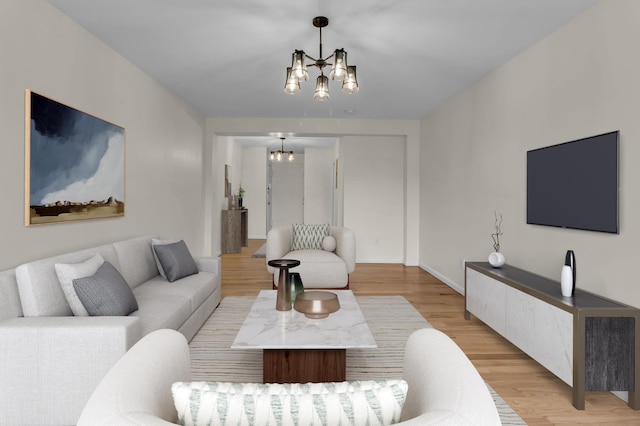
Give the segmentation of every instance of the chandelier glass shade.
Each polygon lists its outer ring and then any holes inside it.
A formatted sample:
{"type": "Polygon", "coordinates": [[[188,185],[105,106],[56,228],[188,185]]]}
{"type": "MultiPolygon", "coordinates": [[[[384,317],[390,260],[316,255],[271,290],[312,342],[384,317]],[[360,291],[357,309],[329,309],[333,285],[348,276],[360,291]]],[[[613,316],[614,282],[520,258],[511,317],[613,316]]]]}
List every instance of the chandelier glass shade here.
{"type": "Polygon", "coordinates": [[[291,67],[287,67],[285,87],[284,91],[289,94],[295,94],[301,91],[301,87],[300,82],[309,80],[309,75],[305,59],[310,61],[309,65],[318,68],[320,73],[316,80],[314,99],[321,101],[329,100],[329,79],[336,81],[342,81],[342,92],[349,94],[356,93],[359,89],[357,80],[356,67],[347,63],[347,52],[343,49],[336,49],[331,55],[326,58],[322,58],[322,28],[326,27],[329,22],[327,17],[317,17],[312,20],[314,26],[318,28],[320,33],[319,52],[319,58],[317,59],[310,56],[301,50],[295,50],[292,55],[292,62],[291,67]],[[331,66],[330,72],[328,77],[324,75],[324,67],[331,66]]]}
{"type": "Polygon", "coordinates": [[[314,99],[321,101],[329,99],[329,95],[328,78],[323,75],[318,77],[315,90],[314,99]]]}
{"type": "Polygon", "coordinates": [[[276,151],[271,151],[270,154],[270,160],[273,161],[281,161],[286,157],[289,161],[293,161],[294,159],[294,152],[292,151],[284,151],[284,149],[283,144],[285,139],[286,138],[282,137],[280,138],[281,142],[281,149],[280,149],[276,151]]]}

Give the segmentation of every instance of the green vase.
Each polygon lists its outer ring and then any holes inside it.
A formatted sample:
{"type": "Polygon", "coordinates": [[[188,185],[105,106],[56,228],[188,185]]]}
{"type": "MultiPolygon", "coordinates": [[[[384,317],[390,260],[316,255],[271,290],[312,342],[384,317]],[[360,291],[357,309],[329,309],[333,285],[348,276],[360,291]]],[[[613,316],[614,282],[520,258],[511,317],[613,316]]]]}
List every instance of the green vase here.
{"type": "Polygon", "coordinates": [[[304,292],[304,287],[299,273],[291,272],[290,274],[291,296],[291,300],[292,304],[295,303],[296,298],[298,294],[304,292]]]}

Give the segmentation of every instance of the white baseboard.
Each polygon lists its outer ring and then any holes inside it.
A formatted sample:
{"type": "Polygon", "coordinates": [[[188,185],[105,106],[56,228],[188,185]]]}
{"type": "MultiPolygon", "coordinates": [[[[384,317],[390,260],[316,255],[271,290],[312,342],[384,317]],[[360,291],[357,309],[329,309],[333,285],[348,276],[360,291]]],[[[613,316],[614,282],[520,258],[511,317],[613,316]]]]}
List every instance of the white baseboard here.
{"type": "Polygon", "coordinates": [[[403,263],[402,259],[393,259],[371,258],[357,258],[355,263],[379,263],[396,264],[400,263],[401,264],[403,263]]]}
{"type": "Polygon", "coordinates": [[[266,235],[248,235],[248,239],[265,239],[266,241],[266,235]]]}
{"type": "Polygon", "coordinates": [[[393,264],[402,264],[405,266],[419,266],[418,262],[405,262],[401,259],[373,258],[357,258],[355,263],[370,263],[393,264]]]}
{"type": "Polygon", "coordinates": [[[425,264],[421,263],[419,266],[424,270],[432,275],[462,295],[464,295],[464,286],[462,286],[445,276],[440,273],[431,267],[425,264]]]}

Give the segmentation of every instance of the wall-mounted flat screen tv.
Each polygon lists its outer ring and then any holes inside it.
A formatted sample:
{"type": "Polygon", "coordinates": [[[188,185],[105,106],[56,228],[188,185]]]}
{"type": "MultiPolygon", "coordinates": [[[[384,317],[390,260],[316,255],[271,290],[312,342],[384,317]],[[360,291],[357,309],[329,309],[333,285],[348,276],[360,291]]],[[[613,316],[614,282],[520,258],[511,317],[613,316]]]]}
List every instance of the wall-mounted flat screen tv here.
{"type": "Polygon", "coordinates": [[[527,224],[533,224],[619,234],[619,131],[600,135],[533,150],[527,152],[527,224]]]}

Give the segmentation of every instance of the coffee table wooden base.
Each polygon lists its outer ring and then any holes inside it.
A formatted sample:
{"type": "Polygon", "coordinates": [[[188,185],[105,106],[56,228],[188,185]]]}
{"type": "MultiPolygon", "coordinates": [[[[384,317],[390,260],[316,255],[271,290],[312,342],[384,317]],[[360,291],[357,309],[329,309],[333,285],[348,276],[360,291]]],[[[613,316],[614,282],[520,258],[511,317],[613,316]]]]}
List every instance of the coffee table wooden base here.
{"type": "Polygon", "coordinates": [[[319,382],[341,382],[346,380],[346,349],[264,349],[263,354],[263,383],[296,383],[319,382]]]}

